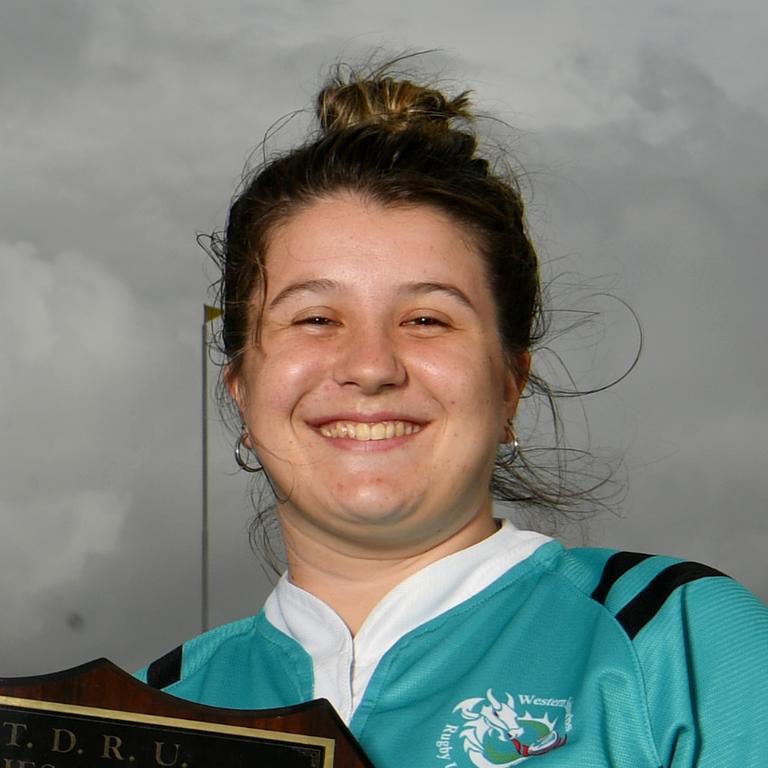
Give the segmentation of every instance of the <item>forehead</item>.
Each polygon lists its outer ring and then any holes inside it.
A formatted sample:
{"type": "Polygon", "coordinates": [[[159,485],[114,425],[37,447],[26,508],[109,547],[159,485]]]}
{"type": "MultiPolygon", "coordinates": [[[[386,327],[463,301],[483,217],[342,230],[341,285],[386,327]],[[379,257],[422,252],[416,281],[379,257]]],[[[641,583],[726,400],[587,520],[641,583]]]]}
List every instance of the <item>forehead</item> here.
{"type": "Polygon", "coordinates": [[[349,193],[320,199],[294,212],[274,227],[268,239],[265,260],[270,294],[282,281],[327,276],[333,279],[374,280],[395,282],[399,279],[422,280],[457,280],[481,290],[487,287],[485,266],[475,237],[467,228],[442,210],[430,205],[386,205],[349,193]]]}

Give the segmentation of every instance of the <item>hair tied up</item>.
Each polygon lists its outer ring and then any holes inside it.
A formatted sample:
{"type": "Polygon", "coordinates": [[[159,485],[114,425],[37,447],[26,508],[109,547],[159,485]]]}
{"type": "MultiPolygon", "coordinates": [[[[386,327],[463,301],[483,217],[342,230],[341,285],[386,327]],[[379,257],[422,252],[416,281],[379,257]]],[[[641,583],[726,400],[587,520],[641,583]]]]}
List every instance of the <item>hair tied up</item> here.
{"type": "Polygon", "coordinates": [[[396,80],[391,77],[377,77],[367,80],[347,80],[337,71],[332,79],[319,93],[317,99],[317,116],[322,130],[325,134],[365,124],[376,124],[396,132],[414,128],[438,132],[449,132],[453,130],[453,119],[472,120],[469,92],[465,91],[454,98],[449,98],[437,90],[405,80],[396,80]]]}

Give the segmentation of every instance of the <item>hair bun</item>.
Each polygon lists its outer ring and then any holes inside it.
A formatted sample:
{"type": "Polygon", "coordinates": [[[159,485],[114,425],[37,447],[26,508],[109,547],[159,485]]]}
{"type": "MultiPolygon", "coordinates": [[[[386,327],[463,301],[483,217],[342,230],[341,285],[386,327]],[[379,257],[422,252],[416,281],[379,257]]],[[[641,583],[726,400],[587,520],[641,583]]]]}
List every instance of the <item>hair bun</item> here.
{"type": "Polygon", "coordinates": [[[465,91],[451,99],[439,91],[407,80],[398,80],[388,76],[365,79],[350,78],[345,81],[338,72],[317,96],[317,116],[323,131],[327,133],[367,123],[378,123],[394,131],[400,131],[415,127],[435,131],[452,131],[451,121],[456,118],[468,120],[473,117],[469,104],[469,92],[465,91]]]}

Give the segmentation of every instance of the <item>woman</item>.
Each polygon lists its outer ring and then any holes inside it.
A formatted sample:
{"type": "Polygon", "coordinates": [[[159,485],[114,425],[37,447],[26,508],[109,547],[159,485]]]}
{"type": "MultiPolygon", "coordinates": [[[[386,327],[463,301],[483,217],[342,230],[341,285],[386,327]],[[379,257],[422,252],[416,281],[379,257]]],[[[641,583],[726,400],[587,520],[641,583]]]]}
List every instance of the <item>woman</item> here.
{"type": "Polygon", "coordinates": [[[513,416],[529,374],[531,341],[539,307],[538,268],[514,182],[494,172],[477,150],[466,93],[453,99],[407,81],[379,76],[333,80],[318,96],[318,137],[259,168],[231,208],[222,254],[226,386],[243,420],[236,457],[253,452],[272,486],[289,569],[258,615],[199,636],[142,671],[143,679],[175,695],[217,706],[269,709],[325,696],[335,706],[376,766],[509,766],[533,757],[543,765],[746,766],[767,755],[761,725],[768,714],[768,612],[749,592],[710,568],[666,558],[588,549],[566,551],[558,542],[493,518],[491,489],[505,488],[513,499],[541,500],[547,494],[519,484],[513,416]]]}

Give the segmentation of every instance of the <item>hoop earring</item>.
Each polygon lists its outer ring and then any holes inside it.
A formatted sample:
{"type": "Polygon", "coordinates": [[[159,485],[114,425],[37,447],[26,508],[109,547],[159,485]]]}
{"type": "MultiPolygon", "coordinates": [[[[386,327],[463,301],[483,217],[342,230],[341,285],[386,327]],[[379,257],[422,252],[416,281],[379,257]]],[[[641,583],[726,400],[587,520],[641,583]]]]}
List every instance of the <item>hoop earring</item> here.
{"type": "Polygon", "coordinates": [[[506,420],[505,430],[506,444],[509,445],[511,444],[512,448],[510,453],[506,460],[511,464],[515,461],[519,452],[519,444],[514,431],[513,421],[511,418],[506,420]]]}
{"type": "MultiPolygon", "coordinates": [[[[247,458],[244,458],[242,454],[244,444],[243,440],[246,435],[246,430],[244,424],[237,439],[234,448],[234,454],[236,462],[241,469],[250,473],[256,473],[264,470],[260,463],[255,466],[248,464],[247,458]]],[[[246,445],[245,447],[246,451],[251,451],[246,445]]]]}

